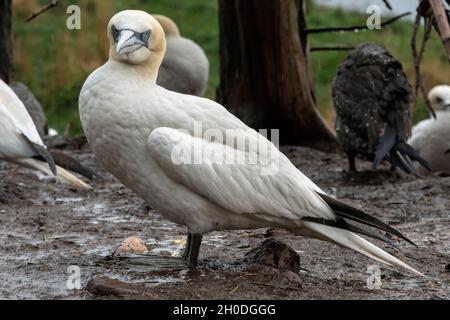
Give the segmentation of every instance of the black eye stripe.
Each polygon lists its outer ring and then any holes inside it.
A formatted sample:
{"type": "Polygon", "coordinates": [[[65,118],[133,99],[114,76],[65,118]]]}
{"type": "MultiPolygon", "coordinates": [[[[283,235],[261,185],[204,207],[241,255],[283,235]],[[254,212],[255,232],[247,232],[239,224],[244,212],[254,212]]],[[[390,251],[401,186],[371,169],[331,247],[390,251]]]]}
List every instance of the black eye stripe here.
{"type": "Polygon", "coordinates": [[[123,28],[125,29],[118,29],[113,25],[111,29],[111,31],[114,41],[117,42],[121,32],[124,31],[130,31],[134,33],[134,36],[142,41],[146,44],[147,44],[151,35],[151,30],[148,30],[141,33],[135,31],[131,29],[123,28]]]}
{"type": "Polygon", "coordinates": [[[120,31],[113,25],[111,29],[111,33],[115,42],[117,42],[118,38],[120,34],[120,31]]]}

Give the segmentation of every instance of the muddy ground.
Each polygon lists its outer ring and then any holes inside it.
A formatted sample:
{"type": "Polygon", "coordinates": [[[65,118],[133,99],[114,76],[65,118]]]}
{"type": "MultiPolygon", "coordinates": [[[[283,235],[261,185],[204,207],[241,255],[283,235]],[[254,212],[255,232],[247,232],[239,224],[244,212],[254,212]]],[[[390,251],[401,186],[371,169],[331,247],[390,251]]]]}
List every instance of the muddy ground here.
{"type": "Polygon", "coordinates": [[[78,192],[34,172],[0,162],[0,299],[100,299],[111,298],[92,293],[85,289],[89,281],[98,276],[105,276],[123,281],[122,285],[130,285],[129,289],[112,298],[199,299],[450,299],[450,178],[435,176],[422,180],[385,171],[375,175],[369,171],[370,165],[360,162],[359,167],[368,171],[351,176],[346,173],[347,163],[343,156],[323,153],[302,148],[282,148],[296,165],[328,193],[352,204],[363,208],[396,227],[418,244],[419,249],[402,242],[397,242],[402,251],[398,255],[434,280],[423,279],[398,269],[382,267],[381,289],[369,290],[367,283],[369,266],[377,264],[362,256],[329,244],[293,236],[282,231],[270,230],[219,232],[205,236],[198,269],[192,272],[153,270],[142,267],[114,263],[108,258],[126,237],[135,236],[144,239],[151,253],[173,255],[182,250],[186,230],[169,222],[148,208],[144,203],[97,166],[94,158],[85,145],[78,143],[68,145],[59,141],[52,141],[52,145],[62,148],[81,159],[83,164],[97,170],[105,180],[93,182],[94,192],[78,192]],[[298,275],[261,269],[248,270],[243,261],[245,254],[269,237],[273,237],[291,246],[300,256],[301,270],[298,275]],[[67,267],[77,265],[81,272],[82,290],[69,290],[67,267]]]}

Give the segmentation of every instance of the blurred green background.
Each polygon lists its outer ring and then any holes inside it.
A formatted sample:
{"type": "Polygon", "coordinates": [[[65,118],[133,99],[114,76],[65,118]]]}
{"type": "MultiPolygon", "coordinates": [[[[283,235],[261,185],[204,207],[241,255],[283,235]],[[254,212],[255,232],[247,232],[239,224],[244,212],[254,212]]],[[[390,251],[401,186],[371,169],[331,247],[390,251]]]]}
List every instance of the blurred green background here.
{"type": "MultiPolygon", "coordinates": [[[[41,6],[47,4],[48,0],[13,0],[14,14],[14,43],[15,79],[27,84],[43,106],[51,126],[61,133],[67,130],[72,136],[82,132],[78,116],[78,94],[87,76],[107,60],[109,44],[106,35],[106,26],[111,16],[118,11],[126,9],[140,9],[169,16],[177,22],[184,36],[192,39],[202,46],[210,59],[211,73],[207,96],[214,100],[216,88],[219,83],[219,58],[218,5],[216,0],[83,0],[75,1],[61,0],[59,6],[45,13],[30,23],[25,23],[24,19],[41,6]],[[72,4],[80,5],[82,13],[82,30],[69,31],[66,27],[66,8],[72,4]]],[[[413,27],[410,21],[400,21],[379,31],[370,31],[310,35],[311,47],[333,45],[357,45],[362,42],[373,41],[383,44],[401,61],[411,82],[415,81],[410,41],[413,27]]],[[[348,52],[312,52],[311,57],[311,65],[318,104],[322,114],[328,122],[332,122],[333,114],[331,98],[331,82],[339,65],[348,52]]],[[[424,81],[427,89],[442,83],[450,83],[450,69],[438,36],[433,31],[433,36],[428,46],[423,67],[424,81]]],[[[315,27],[365,24],[367,16],[340,10],[319,7],[309,0],[307,17],[309,27],[315,27]]],[[[429,116],[421,98],[415,111],[415,122],[429,116]]]]}

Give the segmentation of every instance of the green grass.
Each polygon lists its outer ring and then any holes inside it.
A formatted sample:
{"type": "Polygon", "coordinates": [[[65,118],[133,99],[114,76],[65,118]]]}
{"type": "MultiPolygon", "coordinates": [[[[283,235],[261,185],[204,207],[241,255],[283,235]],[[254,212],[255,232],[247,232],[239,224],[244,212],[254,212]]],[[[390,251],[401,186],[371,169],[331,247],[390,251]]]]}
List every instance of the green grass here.
{"type": "MultiPolygon", "coordinates": [[[[90,72],[105,62],[107,58],[108,44],[105,33],[107,24],[112,14],[125,9],[139,9],[170,16],[178,23],[183,35],[194,40],[204,48],[210,60],[211,72],[207,96],[214,99],[216,89],[219,83],[219,52],[218,13],[217,0],[85,0],[74,1],[62,0],[59,6],[47,12],[30,23],[24,23],[23,19],[28,13],[27,8],[21,7],[15,12],[14,27],[16,79],[25,82],[43,105],[51,126],[62,132],[70,125],[70,135],[81,133],[77,109],[79,92],[83,83],[90,72]],[[82,9],[82,31],[69,31],[65,27],[67,5],[77,3],[82,9]]],[[[412,31],[412,23],[401,21],[380,31],[368,31],[356,33],[311,35],[310,40],[311,46],[336,45],[355,45],[367,41],[374,41],[385,45],[403,63],[410,80],[414,82],[414,73],[411,50],[409,44],[412,31]]],[[[348,53],[342,52],[316,52],[311,54],[311,65],[320,111],[330,123],[332,118],[331,91],[331,82],[340,63],[348,53]]],[[[425,84],[427,88],[439,83],[450,83],[450,75],[444,72],[448,66],[442,46],[438,38],[434,35],[428,47],[424,66],[425,84]]],[[[364,24],[367,19],[364,15],[344,12],[339,10],[310,7],[308,14],[308,27],[364,24]]],[[[418,120],[428,117],[423,101],[419,101],[419,105],[414,118],[418,120]]],[[[30,10],[33,6],[46,4],[48,0],[21,0],[29,4],[30,10]]]]}

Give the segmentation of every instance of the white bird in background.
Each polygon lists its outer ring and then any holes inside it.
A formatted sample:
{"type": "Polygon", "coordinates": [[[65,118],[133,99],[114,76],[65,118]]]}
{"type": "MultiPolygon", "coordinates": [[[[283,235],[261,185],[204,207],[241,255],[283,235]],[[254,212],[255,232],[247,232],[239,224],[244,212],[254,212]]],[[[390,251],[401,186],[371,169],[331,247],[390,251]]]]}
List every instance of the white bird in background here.
{"type": "MultiPolygon", "coordinates": [[[[413,128],[412,135],[409,144],[415,148],[418,152],[429,164],[434,172],[440,172],[450,174],[450,86],[445,85],[441,85],[432,89],[429,94],[429,99],[432,106],[436,111],[437,119],[431,118],[423,121],[413,128]]],[[[423,174],[428,174],[428,172],[418,167],[419,172],[423,174]]]]}
{"type": "Polygon", "coordinates": [[[203,49],[197,44],[191,40],[181,36],[179,29],[173,20],[163,15],[154,15],[155,19],[160,23],[164,30],[167,42],[167,49],[159,73],[157,84],[171,91],[199,96],[203,96],[207,88],[209,77],[209,61],[203,49]]]}
{"type": "Polygon", "coordinates": [[[79,189],[91,189],[90,186],[62,168],[57,166],[52,156],[41,139],[34,123],[23,104],[12,90],[7,84],[0,80],[0,160],[2,160],[13,163],[32,169],[40,171],[48,175],[52,176],[56,175],[59,179],[79,189]]]}
{"type": "Polygon", "coordinates": [[[82,89],[79,101],[81,121],[91,147],[99,162],[126,186],[143,198],[149,205],[171,221],[188,227],[189,233],[184,260],[190,266],[196,265],[203,234],[219,230],[233,230],[277,227],[286,229],[295,234],[324,240],[352,249],[377,261],[401,267],[420,275],[416,270],[356,234],[358,233],[390,242],[362,225],[380,229],[409,241],[402,234],[380,221],[356,209],[329,197],[317,186],[304,175],[270,142],[230,113],[222,106],[210,100],[169,91],[156,84],[158,70],[163,60],[166,44],[163,29],[156,19],[143,11],[129,11],[120,12],[110,20],[108,31],[111,47],[109,61],[89,76],[82,89]],[[191,164],[187,161],[179,161],[178,150],[192,150],[193,146],[204,158],[197,164],[191,164]],[[231,163],[217,161],[215,157],[221,154],[230,155],[257,160],[231,163]],[[223,136],[231,131],[234,135],[224,141],[205,137],[211,131],[223,136]],[[272,159],[278,159],[278,170],[266,166],[272,159]],[[236,138],[248,138],[244,146],[235,143],[236,138]],[[202,127],[198,135],[195,131],[200,122],[202,127]]]}

